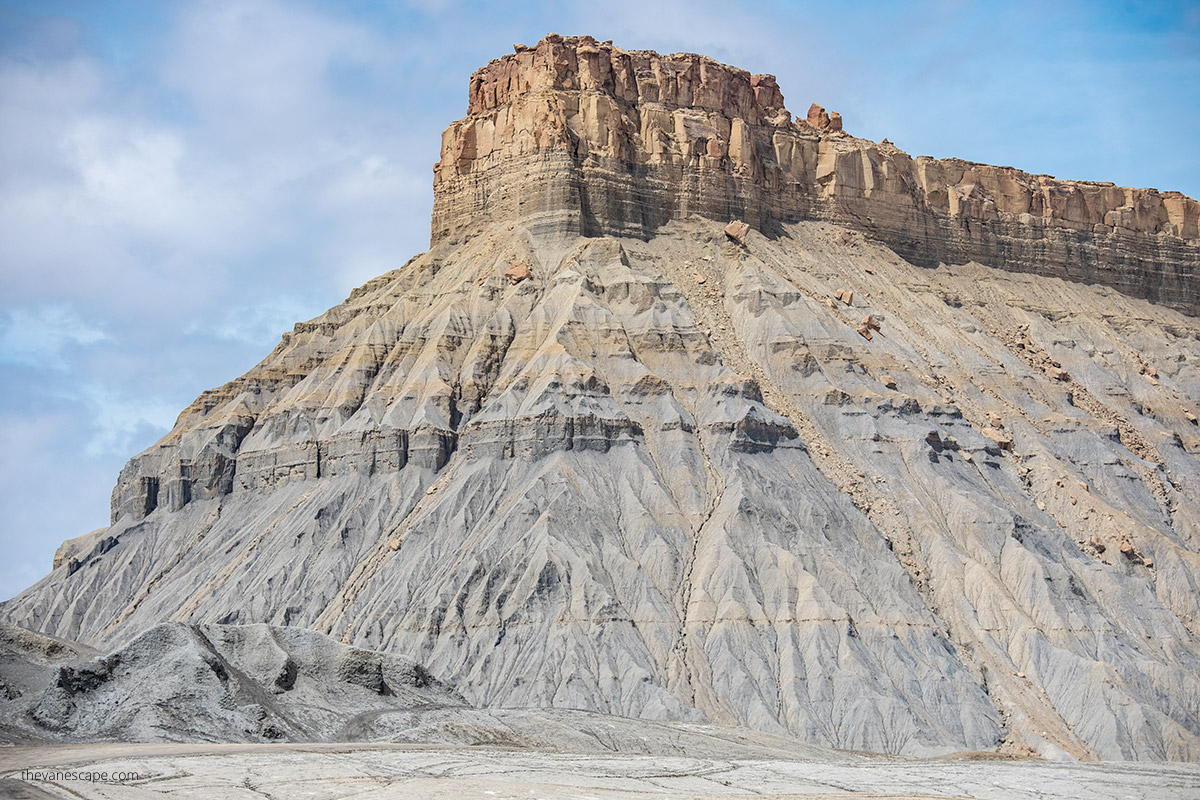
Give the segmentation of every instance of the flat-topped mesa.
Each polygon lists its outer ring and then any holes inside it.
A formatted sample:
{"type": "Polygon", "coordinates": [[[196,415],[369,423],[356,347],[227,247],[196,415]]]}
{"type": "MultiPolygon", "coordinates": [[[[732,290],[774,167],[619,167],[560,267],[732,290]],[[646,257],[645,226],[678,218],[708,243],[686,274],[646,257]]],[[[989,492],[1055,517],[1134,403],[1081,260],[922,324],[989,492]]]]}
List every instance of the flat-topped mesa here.
{"type": "Polygon", "coordinates": [[[995,267],[1111,286],[1125,293],[1200,315],[1200,203],[1179,193],[1066,180],[954,159],[914,158],[887,142],[877,143],[847,135],[840,116],[813,103],[804,119],[791,117],[773,75],[754,75],[698,55],[627,51],[587,36],[566,37],[550,34],[534,47],[515,45],[515,53],[490,62],[471,77],[468,114],[444,131],[440,164],[435,166],[432,242],[468,236],[494,221],[517,221],[539,235],[622,235],[646,238],[671,219],[699,216],[724,222],[737,217],[770,236],[780,224],[814,218],[861,230],[918,264],[979,262],[995,267]]]}
{"type": "MultiPolygon", "coordinates": [[[[590,37],[563,37],[551,34],[534,47],[515,45],[515,53],[489,63],[470,78],[468,117],[452,124],[443,135],[441,162],[435,167],[434,243],[448,236],[475,230],[490,220],[518,220],[540,233],[647,236],[670,219],[696,214],[716,218],[734,215],[765,223],[760,182],[771,177],[762,171],[767,163],[754,152],[756,140],[770,137],[753,131],[789,130],[793,122],[773,75],[754,75],[695,54],[660,55],[649,51],[626,51],[590,37]]],[[[807,123],[797,123],[815,137],[807,123]]]]}

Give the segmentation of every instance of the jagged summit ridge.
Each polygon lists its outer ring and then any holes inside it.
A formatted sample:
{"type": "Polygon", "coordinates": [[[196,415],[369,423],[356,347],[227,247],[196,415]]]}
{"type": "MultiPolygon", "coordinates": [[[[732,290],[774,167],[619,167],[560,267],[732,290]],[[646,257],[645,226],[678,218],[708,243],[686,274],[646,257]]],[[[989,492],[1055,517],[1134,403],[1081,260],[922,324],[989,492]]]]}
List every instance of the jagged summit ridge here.
{"type": "Polygon", "coordinates": [[[700,55],[628,51],[587,36],[566,37],[550,34],[533,47],[515,46],[516,52],[493,61],[471,76],[467,116],[445,130],[434,182],[433,242],[476,232],[490,220],[520,220],[536,233],[649,236],[670,220],[695,215],[724,222],[736,217],[769,234],[779,223],[822,219],[869,233],[918,265],[973,262],[1104,285],[1194,314],[1200,313],[1200,203],[1179,193],[1060,179],[955,159],[913,158],[892,145],[856,138],[841,130],[840,118],[816,107],[803,119],[791,116],[773,75],[752,75],[700,55]]]}

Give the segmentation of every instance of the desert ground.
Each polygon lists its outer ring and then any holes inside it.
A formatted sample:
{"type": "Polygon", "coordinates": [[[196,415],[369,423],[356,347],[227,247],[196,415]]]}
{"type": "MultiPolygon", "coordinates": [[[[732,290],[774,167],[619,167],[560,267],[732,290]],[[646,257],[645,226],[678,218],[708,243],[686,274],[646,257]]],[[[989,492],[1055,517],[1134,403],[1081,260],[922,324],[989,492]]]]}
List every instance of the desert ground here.
{"type": "Polygon", "coordinates": [[[9,747],[0,754],[0,795],[10,798],[78,798],[112,800],[166,797],[235,800],[258,798],[354,799],[417,798],[456,800],[536,798],[547,800],[606,800],[618,798],[873,798],[977,798],[981,800],[1050,800],[1057,798],[1180,800],[1200,798],[1199,765],[1014,761],[965,756],[947,759],[917,760],[846,755],[842,759],[810,760],[727,758],[712,754],[676,757],[592,753],[564,754],[482,748],[330,744],[230,745],[208,744],[93,744],[9,747]],[[87,779],[98,772],[137,774],[108,783],[87,779]],[[30,773],[75,771],[74,780],[30,773]]]}

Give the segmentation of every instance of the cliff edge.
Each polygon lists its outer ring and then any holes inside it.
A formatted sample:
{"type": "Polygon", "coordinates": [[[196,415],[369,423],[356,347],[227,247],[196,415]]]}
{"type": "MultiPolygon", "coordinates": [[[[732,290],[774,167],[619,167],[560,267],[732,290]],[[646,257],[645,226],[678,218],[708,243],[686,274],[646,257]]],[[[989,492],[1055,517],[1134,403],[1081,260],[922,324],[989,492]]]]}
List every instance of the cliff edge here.
{"type": "Polygon", "coordinates": [[[1103,285],[1195,315],[1199,314],[1200,202],[1178,193],[1069,180],[955,159],[914,158],[892,145],[857,138],[842,130],[840,117],[814,104],[804,119],[792,117],[773,75],[755,75],[699,55],[628,51],[590,37],[549,35],[533,47],[516,44],[514,53],[491,62],[471,76],[467,116],[444,131],[440,162],[435,167],[432,243],[481,231],[488,221],[519,220],[537,234],[650,236],[669,221],[694,215],[717,220],[741,219],[770,236],[783,223],[818,219],[867,233],[919,266],[975,262],[1004,269],[1103,285]]]}

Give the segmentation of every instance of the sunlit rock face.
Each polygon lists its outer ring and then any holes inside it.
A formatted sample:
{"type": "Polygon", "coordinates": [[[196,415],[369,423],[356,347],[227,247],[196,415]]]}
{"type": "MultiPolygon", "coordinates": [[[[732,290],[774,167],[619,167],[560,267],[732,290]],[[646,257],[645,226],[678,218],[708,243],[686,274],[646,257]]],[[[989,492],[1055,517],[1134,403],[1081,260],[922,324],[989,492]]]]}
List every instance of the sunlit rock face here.
{"type": "Polygon", "coordinates": [[[842,117],[813,103],[805,119],[792,118],[773,75],[754,75],[698,55],[628,51],[593,38],[551,36],[482,67],[471,78],[467,116],[446,129],[436,174],[432,241],[476,233],[484,220],[520,220],[536,234],[653,236],[668,220],[699,216],[717,220],[742,219],[768,235],[777,236],[779,223],[821,219],[867,233],[921,266],[972,261],[1004,269],[1101,284],[1194,314],[1200,313],[1200,203],[1181,194],[1032,175],[1013,168],[910,156],[889,143],[857,139],[842,130],[842,117]]]}
{"type": "Polygon", "coordinates": [[[1194,317],[1197,204],[1181,196],[1035,177],[1006,168],[924,159],[851,137],[820,107],[794,121],[774,81],[694,56],[628,52],[590,39],[553,37],[490,64],[472,78],[469,115],[448,129],[435,179],[433,247],[291,332],[250,372],[197,398],[163,440],[128,462],[113,493],[113,526],[63,544],[49,577],[2,606],[6,620],[108,649],[161,622],[256,623],[313,628],[354,646],[410,657],[476,705],[586,709],[633,717],[734,723],[834,747],[912,754],[988,749],[1055,756],[1195,760],[1200,754],[1200,320],[1194,317]]]}

